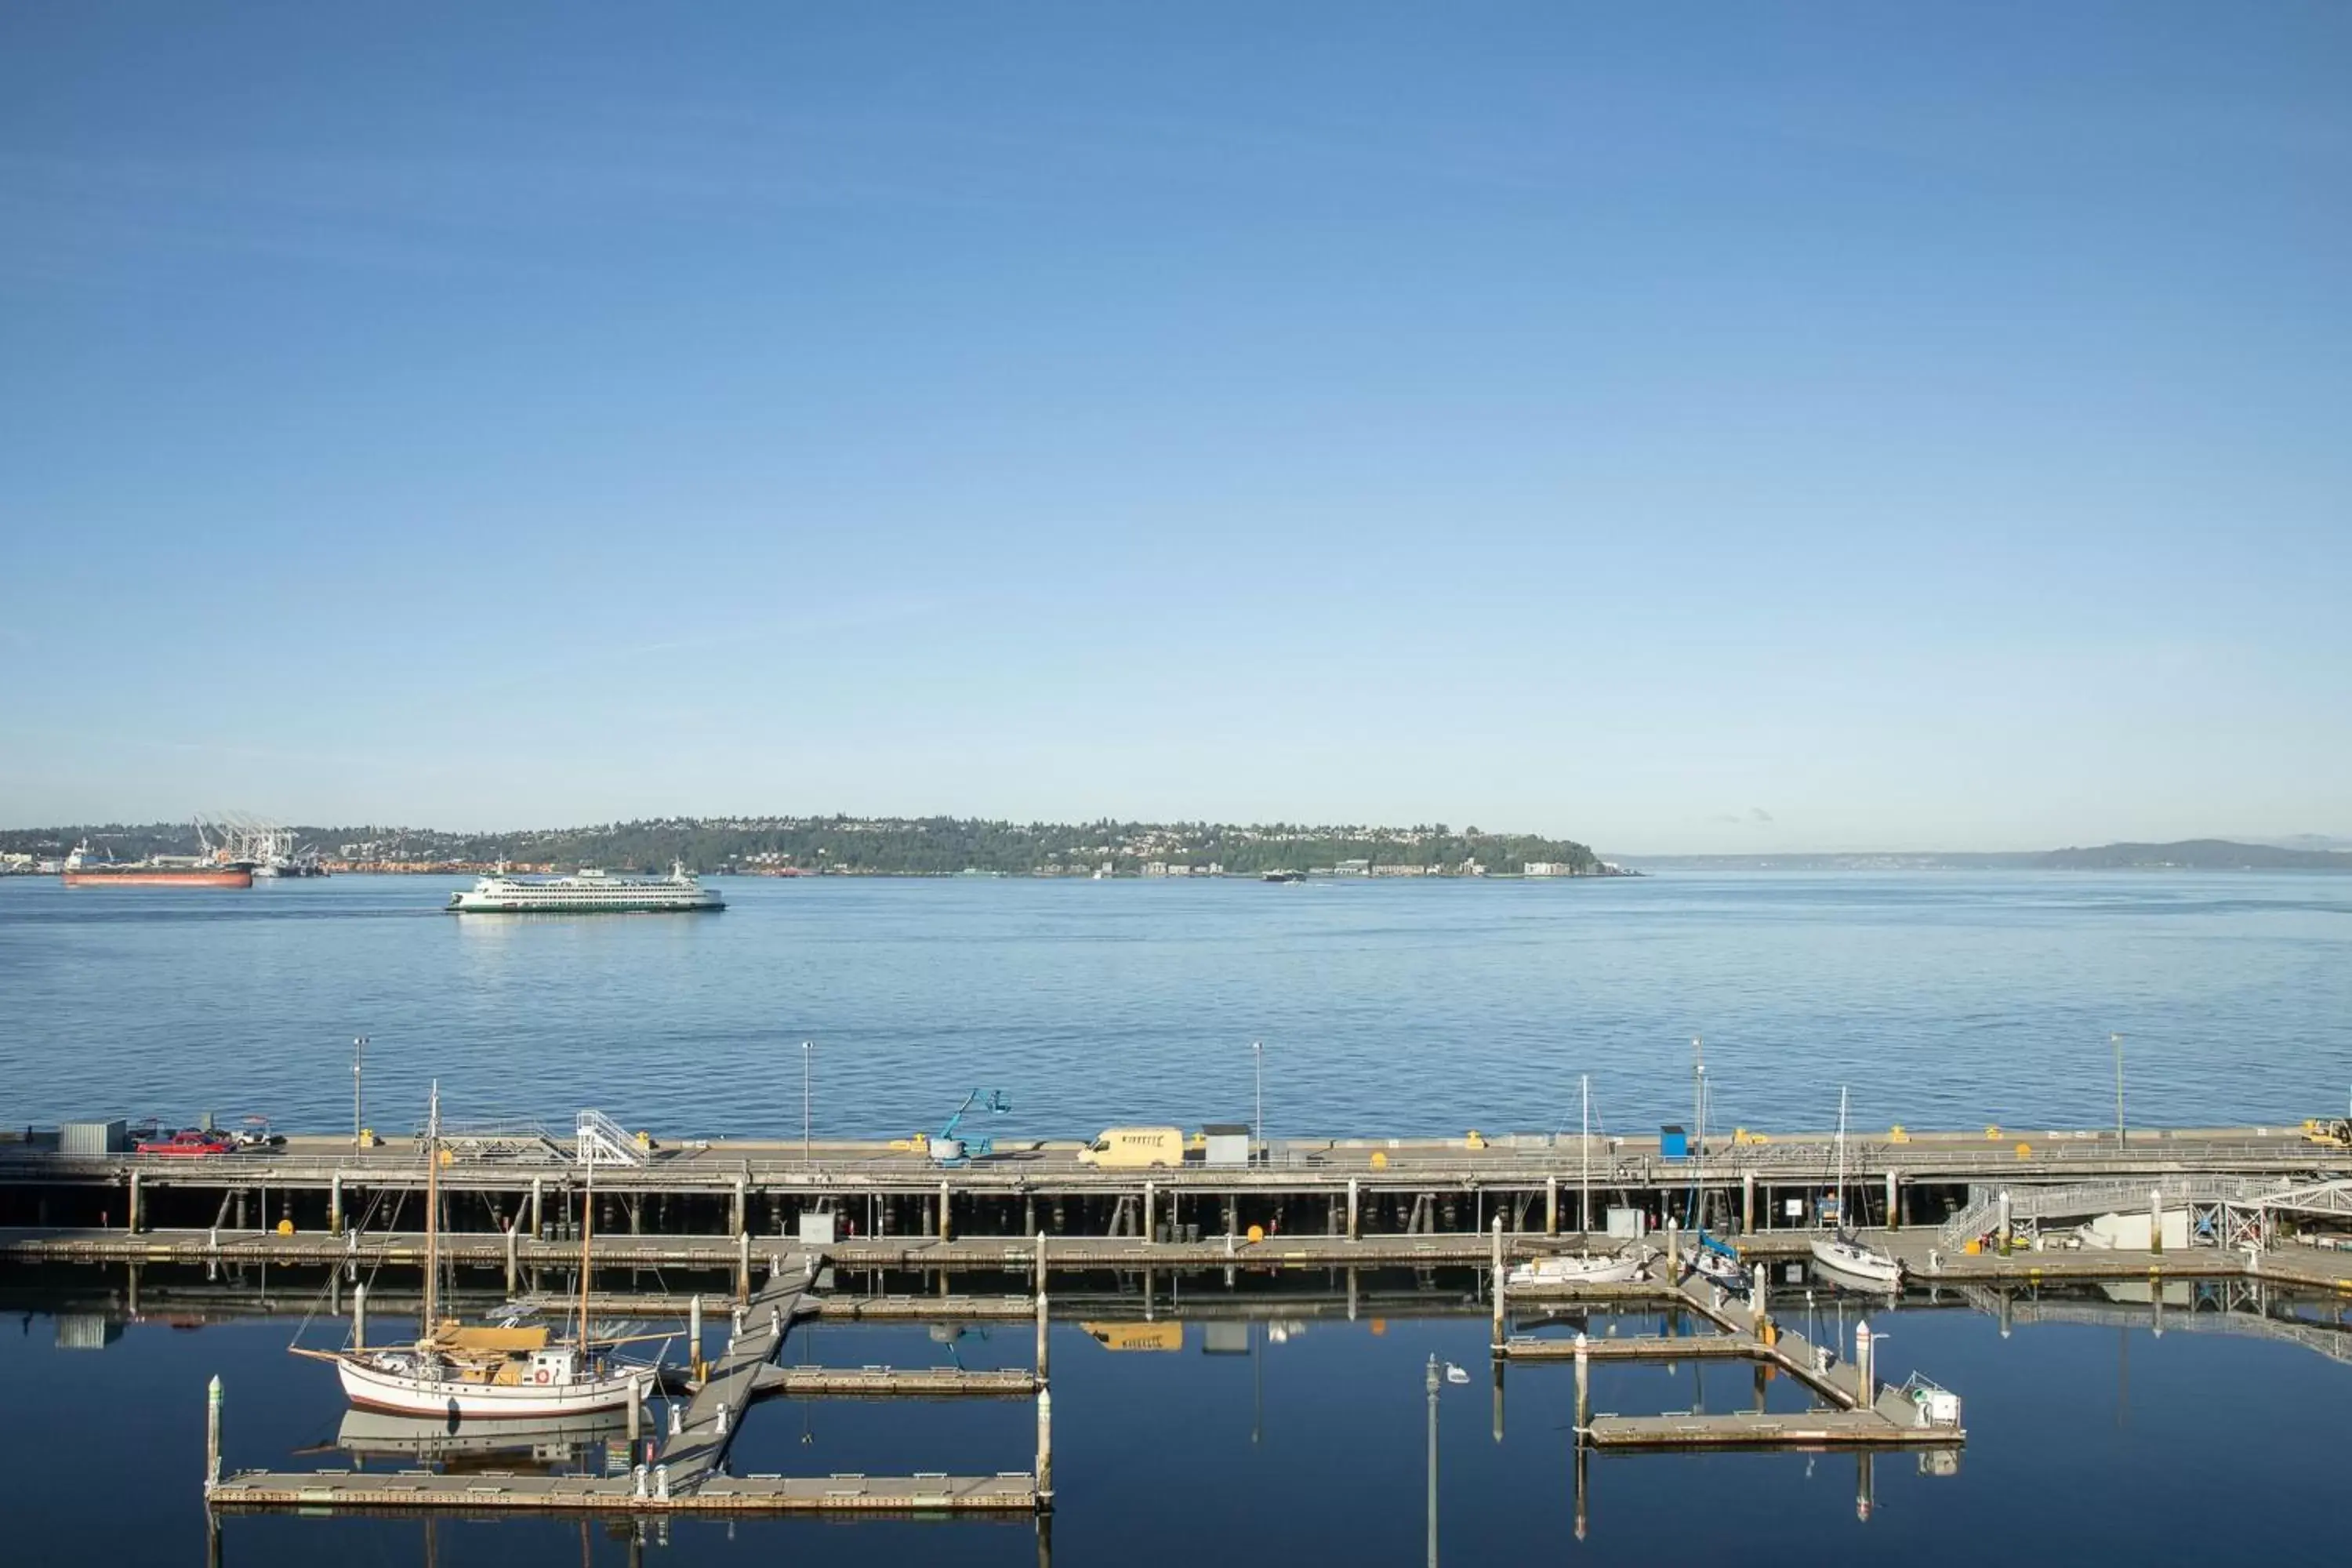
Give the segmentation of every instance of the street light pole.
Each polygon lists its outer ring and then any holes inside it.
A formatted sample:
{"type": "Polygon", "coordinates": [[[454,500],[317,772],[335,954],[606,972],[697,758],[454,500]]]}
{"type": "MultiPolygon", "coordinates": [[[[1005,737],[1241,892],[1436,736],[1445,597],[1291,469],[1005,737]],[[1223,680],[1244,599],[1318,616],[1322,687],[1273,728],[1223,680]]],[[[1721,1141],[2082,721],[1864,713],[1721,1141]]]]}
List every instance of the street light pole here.
{"type": "Polygon", "coordinates": [[[1255,1087],[1255,1117],[1253,1130],[1259,1146],[1259,1153],[1254,1163],[1270,1163],[1270,1149],[1265,1137],[1263,1126],[1263,1042],[1254,1041],[1252,1046],[1254,1059],[1254,1077],[1255,1087]]]}
{"type": "Polygon", "coordinates": [[[812,1125],[811,1071],[812,1042],[804,1040],[802,1047],[803,1064],[803,1167],[811,1164],[811,1129],[812,1125]]]}
{"type": "Polygon", "coordinates": [[[2111,1032],[2110,1038],[2115,1058],[2116,1131],[2119,1150],[2126,1146],[2127,1139],[2126,1128],[2123,1045],[2124,1035],[2111,1032]]]}
{"type": "Polygon", "coordinates": [[[1438,1567],[1437,1476],[1439,1372],[1437,1357],[1433,1353],[1429,1358],[1425,1376],[1427,1398],[1427,1489],[1426,1501],[1427,1562],[1430,1568],[1438,1567]]]}
{"type": "Polygon", "coordinates": [[[354,1038],[354,1049],[352,1066],[353,1088],[353,1142],[355,1148],[362,1147],[363,1122],[362,1107],[363,1057],[369,1037],[363,1035],[354,1038]]]}

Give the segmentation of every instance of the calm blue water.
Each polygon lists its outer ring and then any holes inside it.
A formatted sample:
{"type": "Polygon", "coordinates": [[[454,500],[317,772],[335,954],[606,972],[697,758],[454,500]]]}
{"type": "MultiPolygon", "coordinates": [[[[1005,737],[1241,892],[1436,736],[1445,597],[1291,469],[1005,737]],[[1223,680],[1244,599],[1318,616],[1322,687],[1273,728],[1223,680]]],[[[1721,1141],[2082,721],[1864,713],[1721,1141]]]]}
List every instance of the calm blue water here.
{"type": "MultiPolygon", "coordinates": [[[[1586,1541],[1574,1539],[1573,1372],[1562,1364],[1510,1371],[1502,1438],[1495,1437],[1483,1320],[1310,1321],[1277,1341],[1260,1325],[1239,1354],[1213,1354],[1200,1324],[1176,1352],[1109,1353],[1071,1324],[1055,1328],[1056,1559],[1158,1568],[1214,1561],[1409,1564],[1425,1562],[1425,1357],[1434,1353],[1469,1368],[1473,1381],[1440,1391],[1439,1525],[1444,1563],[1628,1563],[1705,1549],[1709,1535],[1736,1532],[1739,1563],[1981,1564],[1990,1542],[2031,1541],[2009,1554],[2037,1563],[2231,1563],[2305,1550],[2341,1480],[2341,1419],[2352,1368],[2289,1344],[2175,1331],[2156,1337],[2142,1306],[2111,1326],[2021,1325],[2010,1339],[1976,1313],[1914,1308],[1875,1317],[1891,1372],[1920,1368],[1962,1394],[1970,1441],[1955,1475],[1925,1474],[1914,1456],[1873,1460],[1871,1518],[1858,1519],[1859,1462],[1852,1455],[1655,1455],[1589,1459],[1586,1541]]],[[[130,1323],[104,1351],[58,1349],[55,1322],[37,1309],[13,1313],[0,1340],[0,1376],[24,1416],[0,1436],[0,1461],[16,1484],[6,1540],[29,1561],[200,1562],[204,1385],[217,1372],[226,1387],[228,1466],[319,1468],[350,1464],[331,1448],[343,1405],[327,1371],[282,1353],[302,1303],[286,1300],[282,1319],[178,1331],[156,1321],[130,1323]],[[100,1459],[137,1432],[128,1476],[100,1459]]],[[[750,1412],[735,1453],[739,1472],[992,1472],[1029,1464],[1035,1425],[1028,1403],[774,1403],[750,1412]]],[[[227,1563],[614,1565],[630,1561],[624,1543],[568,1521],[441,1521],[406,1520],[277,1517],[226,1521],[227,1563]]],[[[1029,1524],[677,1521],[644,1561],[683,1564],[899,1559],[916,1552],[980,1565],[1039,1563],[1029,1524]]],[[[1597,1364],[1592,1408],[1619,1413],[1749,1407],[1755,1384],[1746,1366],[1597,1364]]],[[[945,1365],[949,1353],[921,1328],[795,1328],[793,1357],[837,1364],[945,1365]]],[[[969,1331],[956,1348],[965,1365],[1024,1364],[1029,1335],[969,1331]]],[[[1775,1382],[1771,1408],[1804,1408],[1802,1396],[1775,1382]]]]}
{"type": "Polygon", "coordinates": [[[1004,1088],[1016,1109],[988,1130],[1005,1136],[1077,1135],[1116,1121],[1246,1120],[1252,1110],[1252,1040],[1265,1041],[1265,1122],[1272,1136],[1549,1129],[1576,1122],[1578,1073],[1590,1071],[1602,1124],[1628,1131],[1687,1115],[1691,1036],[1705,1037],[1717,1124],[1824,1127],[1846,1082],[1861,1125],[2106,1125],[2114,1117],[2110,1030],[2125,1033],[2130,1117],[2147,1125],[2288,1121],[2343,1106],[2352,1078],[2352,879],[2289,875],[1738,874],[1553,884],[722,879],[730,908],[707,917],[452,919],[437,912],[454,880],[353,877],[231,891],[65,889],[52,879],[0,879],[0,1118],[18,1123],[112,1114],[264,1114],[305,1130],[349,1124],[351,1036],[368,1034],[370,1121],[386,1129],[414,1122],[436,1075],[457,1118],[565,1118],[584,1103],[667,1134],[799,1131],[803,1040],[814,1040],[817,1135],[898,1135],[937,1123],[971,1087],[1004,1088]]]}

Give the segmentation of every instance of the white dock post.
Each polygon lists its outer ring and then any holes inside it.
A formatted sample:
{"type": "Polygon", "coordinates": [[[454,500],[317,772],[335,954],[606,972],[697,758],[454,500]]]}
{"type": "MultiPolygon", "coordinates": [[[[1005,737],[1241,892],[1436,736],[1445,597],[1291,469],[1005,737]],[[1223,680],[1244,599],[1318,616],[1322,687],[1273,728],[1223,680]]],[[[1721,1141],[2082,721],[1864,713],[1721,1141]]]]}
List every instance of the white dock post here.
{"type": "Polygon", "coordinates": [[[940,1184],[940,1204],[938,1220],[938,1238],[943,1242],[951,1240],[950,1210],[950,1188],[949,1181],[943,1178],[940,1184]]]}
{"type": "Polygon", "coordinates": [[[730,1415],[729,1406],[726,1401],[719,1401],[717,1406],[716,1415],[716,1434],[722,1437],[728,1435],[730,1415]]]}
{"type": "Polygon", "coordinates": [[[674,1398],[668,1402],[667,1426],[668,1435],[673,1436],[680,1435],[682,1430],[682,1421],[679,1404],[674,1398]]]}
{"type": "Polygon", "coordinates": [[[1580,1331],[1575,1341],[1576,1406],[1575,1429],[1580,1444],[1589,1426],[1590,1345],[1586,1332],[1580,1331]]]}
{"type": "Polygon", "coordinates": [[[1546,1235],[1555,1238],[1559,1234],[1559,1179],[1557,1174],[1547,1175],[1546,1189],[1546,1235]]]}
{"type": "Polygon", "coordinates": [[[738,1230],[737,1235],[738,1247],[737,1273],[737,1295],[747,1302],[751,1293],[750,1237],[748,1231],[738,1230]]]}
{"type": "Polygon", "coordinates": [[[668,1468],[665,1462],[656,1466],[655,1475],[656,1500],[667,1502],[670,1495],[668,1468]]]}
{"type": "Polygon", "coordinates": [[[2161,1188],[2151,1188],[2151,1207],[2150,1214],[2151,1228],[2150,1251],[2153,1256],[2161,1257],[2164,1251],[2163,1228],[2164,1207],[2161,1188]]]}
{"type": "Polygon", "coordinates": [[[352,1350],[357,1351],[365,1349],[366,1331],[366,1305],[367,1285],[362,1281],[353,1284],[352,1301],[352,1350]]]}
{"type": "Polygon", "coordinates": [[[205,1491],[208,1495],[219,1484],[221,1468],[221,1431],[224,1391],[221,1378],[216,1373],[209,1380],[207,1403],[205,1491]]]}
{"type": "Polygon", "coordinates": [[[1053,1496],[1051,1428],[1051,1390],[1041,1384],[1037,1399],[1037,1444],[1035,1460],[1035,1488],[1040,1507],[1049,1506],[1053,1496]]]}
{"type": "Polygon", "coordinates": [[[2000,1193],[1998,1202],[1998,1245],[2000,1255],[2007,1256],[2011,1251],[2012,1240],[2012,1206],[2011,1194],[2005,1189],[2000,1193]]]}
{"type": "Polygon", "coordinates": [[[126,1219],[126,1229],[129,1234],[138,1234],[141,1227],[140,1204],[142,1174],[136,1168],[129,1173],[126,1219]]]}
{"type": "Polygon", "coordinates": [[[633,1452],[640,1437],[643,1415],[644,1384],[641,1380],[632,1378],[630,1394],[626,1411],[626,1432],[633,1452]]]}
{"type": "Polygon", "coordinates": [[[1885,1176],[1885,1228],[1891,1232],[1900,1229],[1899,1181],[1897,1173],[1890,1166],[1885,1176]]]}
{"type": "Polygon", "coordinates": [[[689,1306],[689,1363],[692,1376],[698,1382],[704,1377],[703,1333],[703,1299],[698,1291],[691,1297],[689,1306]]]}
{"type": "Polygon", "coordinates": [[[1499,1214],[1492,1221],[1492,1345],[1498,1354],[1504,1343],[1506,1310],[1505,1300],[1506,1279],[1503,1257],[1503,1219],[1499,1214]]]}
{"type": "Polygon", "coordinates": [[[1670,1284],[1678,1283],[1682,1274],[1682,1266],[1676,1243],[1676,1226],[1672,1215],[1667,1215],[1663,1226],[1665,1265],[1665,1281],[1670,1284]]]}
{"type": "Polygon", "coordinates": [[[642,1462],[632,1466],[632,1480],[633,1495],[640,1500],[647,1497],[647,1468],[642,1462]]]}
{"type": "Polygon", "coordinates": [[[1360,1239],[1360,1179],[1352,1175],[1348,1180],[1348,1238],[1351,1241],[1360,1239]]]}
{"type": "Polygon", "coordinates": [[[1874,1373],[1874,1360],[1876,1336],[1871,1331],[1866,1321],[1856,1322],[1854,1333],[1855,1367],[1860,1389],[1860,1403],[1856,1408],[1866,1411],[1875,1405],[1874,1373]]]}
{"type": "Polygon", "coordinates": [[[531,1230],[535,1238],[542,1234],[542,1214],[543,1177],[535,1174],[531,1180],[530,1207],[531,1230]]]}

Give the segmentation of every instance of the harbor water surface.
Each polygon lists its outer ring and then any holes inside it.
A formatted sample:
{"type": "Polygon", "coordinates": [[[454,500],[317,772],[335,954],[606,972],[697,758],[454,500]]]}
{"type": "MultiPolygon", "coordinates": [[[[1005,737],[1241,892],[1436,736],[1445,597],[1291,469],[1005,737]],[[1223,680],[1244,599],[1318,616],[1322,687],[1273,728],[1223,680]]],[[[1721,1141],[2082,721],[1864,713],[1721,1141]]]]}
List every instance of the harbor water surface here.
{"type": "MultiPolygon", "coordinates": [[[[1266,1129],[1275,1137],[1572,1127],[1578,1074],[1591,1072],[1604,1127],[1638,1131],[1687,1113],[1691,1036],[1705,1036],[1719,1123],[1820,1127],[1846,1083],[1867,1123],[2101,1125],[2113,1116],[2116,1032],[2136,1123],[2284,1122],[2339,1107],[2352,1075],[2352,881],[2290,876],[1696,875],[1569,885],[726,881],[719,916],[470,921],[440,915],[449,879],[355,878],[193,895],[0,882],[0,1058],[11,1120],[265,1115],[302,1131],[349,1125],[350,1037],[367,1034],[370,1121],[405,1129],[436,1076],[456,1117],[566,1119],[592,1104],[662,1135],[798,1131],[805,1038],[818,1136],[898,1135],[932,1125],[973,1085],[1005,1088],[1016,1109],[987,1129],[1002,1136],[1077,1136],[1108,1122],[1245,1119],[1255,1093],[1250,1042],[1264,1040],[1266,1129]]],[[[1906,1456],[1764,1454],[1588,1457],[1586,1535],[1577,1536],[1572,1372],[1538,1365],[1509,1373],[1499,1442],[1480,1316],[1256,1322],[1237,1354],[1191,1325],[1179,1352],[1111,1352],[1074,1323],[1055,1328],[1056,1506],[1051,1546],[1064,1563],[1426,1562],[1427,1358],[1469,1370],[1439,1393],[1438,1520],[1442,1560],[1630,1562],[1692,1552],[1748,1562],[2231,1561],[2301,1551],[2338,1477],[2347,1360],[2271,1338],[2158,1330],[2144,1297],[2094,1321],[2000,1326],[1981,1310],[1914,1304],[1879,1316],[1883,1371],[1923,1370],[1962,1394],[1970,1441],[1952,1474],[1906,1456]]],[[[0,1375],[22,1415],[1,1439],[12,1561],[201,1560],[204,1384],[224,1378],[229,1466],[332,1467],[343,1402],[324,1370],[282,1353],[317,1302],[311,1285],[277,1279],[266,1320],[58,1316],[52,1282],[0,1276],[18,1332],[0,1337],[0,1375]]],[[[554,1520],[236,1517],[220,1538],[226,1563],[717,1563],[941,1552],[975,1564],[1041,1560],[1030,1522],[673,1521],[633,1547],[624,1527],[554,1520]]],[[[1033,1453],[1029,1404],[772,1403],[750,1414],[734,1462],[740,1473],[1025,1469],[1033,1453]]],[[[1021,1365],[1027,1331],[817,1325],[796,1330],[788,1361],[1021,1365]]],[[[1599,1365],[1592,1407],[1623,1414],[1749,1405],[1748,1368],[1599,1365]]]]}
{"type": "Polygon", "coordinates": [[[937,1124],[970,1087],[1004,1089],[1014,1109],[982,1130],[1002,1136],[1087,1136],[1108,1124],[1248,1120],[1255,1108],[1252,1041],[1263,1041],[1265,1115],[1270,1137],[1547,1131],[1577,1125],[1579,1074],[1590,1073],[1603,1130],[1639,1132],[1688,1116],[1692,1037],[1704,1037],[1717,1124],[1819,1129],[1833,1121],[1839,1085],[1852,1085],[1856,1126],[2109,1126],[2115,1117],[2114,1034],[2122,1035],[2127,1114],[2139,1124],[2280,1123],[2341,1111],[2352,1082],[2352,878],[2273,874],[1740,874],[1549,882],[719,879],[724,912],[682,916],[450,917],[439,911],[457,879],[350,877],[225,890],[61,889],[54,879],[0,879],[0,1061],[16,1120],[263,1115],[299,1131],[349,1127],[352,1037],[367,1035],[367,1102],[385,1131],[414,1127],[434,1076],[456,1121],[530,1116],[562,1126],[585,1104],[665,1136],[800,1132],[803,1040],[809,1041],[817,1136],[899,1136],[937,1124]]]}

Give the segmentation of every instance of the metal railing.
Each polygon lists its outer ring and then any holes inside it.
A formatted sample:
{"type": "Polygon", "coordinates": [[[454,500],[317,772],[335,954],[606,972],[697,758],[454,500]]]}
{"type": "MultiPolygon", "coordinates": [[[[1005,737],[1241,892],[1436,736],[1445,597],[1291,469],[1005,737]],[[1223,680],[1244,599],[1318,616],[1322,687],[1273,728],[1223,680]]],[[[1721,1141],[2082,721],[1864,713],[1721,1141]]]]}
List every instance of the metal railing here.
{"type": "Polygon", "coordinates": [[[577,1114],[575,1152],[582,1163],[636,1166],[645,1163],[646,1157],[635,1140],[617,1121],[597,1110],[583,1109],[577,1114]]]}

